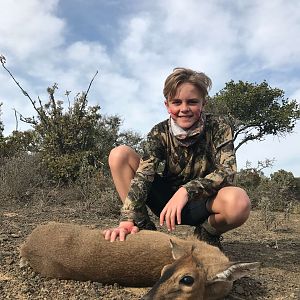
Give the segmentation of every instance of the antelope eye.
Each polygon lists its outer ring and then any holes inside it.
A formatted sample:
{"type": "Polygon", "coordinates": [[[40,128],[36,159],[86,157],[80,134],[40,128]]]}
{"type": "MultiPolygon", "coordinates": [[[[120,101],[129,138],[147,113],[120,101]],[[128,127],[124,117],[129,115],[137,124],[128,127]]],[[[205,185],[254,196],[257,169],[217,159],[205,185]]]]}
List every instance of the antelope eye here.
{"type": "Polygon", "coordinates": [[[189,286],[193,285],[194,281],[194,278],[192,276],[186,275],[188,276],[184,276],[180,281],[180,284],[185,284],[183,285],[189,286]]]}

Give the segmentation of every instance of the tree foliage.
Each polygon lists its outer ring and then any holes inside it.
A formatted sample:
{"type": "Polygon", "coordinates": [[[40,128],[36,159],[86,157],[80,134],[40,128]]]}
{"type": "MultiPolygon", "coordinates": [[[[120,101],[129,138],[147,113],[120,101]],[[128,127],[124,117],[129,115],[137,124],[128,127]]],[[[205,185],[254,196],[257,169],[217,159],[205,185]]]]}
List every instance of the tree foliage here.
{"type": "MultiPolygon", "coordinates": [[[[37,117],[27,118],[22,118],[22,120],[32,125],[40,143],[38,147],[43,162],[54,179],[62,182],[75,181],[82,167],[87,168],[92,172],[101,169],[104,173],[108,169],[107,164],[109,152],[116,145],[118,138],[122,138],[124,135],[130,140],[131,135],[126,133],[120,134],[121,119],[117,116],[104,116],[100,114],[100,105],[88,106],[87,93],[81,93],[76,96],[72,105],[65,111],[63,107],[63,101],[56,100],[54,96],[57,84],[48,89],[49,99],[46,103],[36,107],[37,117]]],[[[137,141],[140,137],[134,136],[137,141]]]]}
{"type": "Polygon", "coordinates": [[[261,183],[258,188],[258,206],[261,210],[261,214],[267,228],[275,228],[283,222],[288,222],[290,215],[297,206],[297,198],[296,181],[292,173],[282,170],[280,170],[270,175],[270,178],[265,178],[261,183]],[[283,220],[277,220],[274,211],[280,211],[284,212],[283,220]]]}
{"type": "Polygon", "coordinates": [[[208,104],[208,110],[214,113],[223,115],[227,117],[234,133],[234,139],[239,141],[236,147],[236,150],[248,141],[257,140],[259,141],[264,139],[266,135],[273,135],[284,136],[288,133],[292,132],[297,121],[300,117],[300,107],[296,100],[290,100],[286,98],[283,90],[276,88],[271,88],[265,80],[259,84],[240,81],[239,82],[229,81],[221,91],[211,98],[208,104]]]}
{"type": "Polygon", "coordinates": [[[37,152],[38,138],[37,133],[33,130],[23,131],[14,131],[8,136],[0,138],[0,158],[8,158],[13,157],[19,153],[26,152],[30,152],[32,153],[37,152]]]}
{"type": "Polygon", "coordinates": [[[273,182],[273,186],[275,186],[275,189],[273,189],[274,193],[273,195],[275,195],[280,198],[283,206],[284,207],[289,203],[294,201],[299,200],[298,195],[297,184],[297,180],[294,176],[292,172],[289,172],[281,169],[277,171],[270,175],[271,181],[273,182]]]}
{"type": "Polygon", "coordinates": [[[260,199],[260,187],[267,178],[264,174],[263,170],[273,166],[274,160],[267,159],[263,161],[258,161],[256,167],[252,166],[251,162],[246,161],[246,166],[240,170],[237,174],[236,179],[236,184],[246,190],[251,200],[254,207],[258,206],[260,199]]]}
{"type": "Polygon", "coordinates": [[[280,170],[270,175],[270,177],[266,177],[262,171],[264,169],[272,166],[274,161],[268,160],[258,162],[257,167],[252,167],[251,164],[246,165],[246,168],[240,170],[237,175],[237,185],[245,189],[247,192],[252,202],[253,207],[257,207],[263,210],[267,209],[271,211],[289,211],[294,204],[299,200],[298,181],[294,176],[292,172],[288,172],[284,170],[280,170]]]}

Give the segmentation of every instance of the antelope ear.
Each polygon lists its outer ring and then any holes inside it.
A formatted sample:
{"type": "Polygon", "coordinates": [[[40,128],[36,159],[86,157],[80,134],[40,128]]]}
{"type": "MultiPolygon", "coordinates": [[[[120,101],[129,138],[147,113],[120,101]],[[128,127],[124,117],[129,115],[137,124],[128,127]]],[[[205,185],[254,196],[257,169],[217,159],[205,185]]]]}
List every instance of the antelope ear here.
{"type": "Polygon", "coordinates": [[[172,266],[172,264],[168,264],[164,266],[161,271],[161,277],[162,275],[168,268],[172,266]]]}
{"type": "Polygon", "coordinates": [[[247,275],[253,270],[258,268],[261,264],[260,262],[245,263],[241,262],[237,262],[232,264],[228,267],[228,268],[221,272],[215,275],[212,279],[207,282],[208,285],[213,283],[216,282],[224,281],[228,281],[232,282],[238,279],[247,275]]]}
{"type": "Polygon", "coordinates": [[[194,246],[191,247],[190,251],[189,251],[180,245],[179,245],[171,239],[170,238],[170,243],[173,259],[176,260],[183,256],[183,255],[187,255],[192,253],[194,249],[194,246]]]}

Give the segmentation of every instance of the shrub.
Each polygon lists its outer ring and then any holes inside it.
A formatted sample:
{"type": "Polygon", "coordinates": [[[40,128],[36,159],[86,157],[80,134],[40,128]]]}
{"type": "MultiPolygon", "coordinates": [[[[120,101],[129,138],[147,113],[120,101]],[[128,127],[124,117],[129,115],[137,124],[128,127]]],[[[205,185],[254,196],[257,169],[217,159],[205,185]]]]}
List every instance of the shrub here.
{"type": "Polygon", "coordinates": [[[101,172],[87,164],[83,164],[80,170],[79,175],[77,179],[73,185],[72,183],[73,188],[79,191],[82,197],[81,204],[83,209],[89,210],[92,206],[97,208],[97,213],[99,216],[110,217],[114,217],[118,216],[120,212],[121,202],[117,193],[114,187],[111,177],[101,172]]]}
{"type": "Polygon", "coordinates": [[[6,203],[19,201],[26,202],[30,201],[36,189],[40,187],[45,185],[46,180],[46,176],[42,167],[41,166],[41,161],[39,155],[33,155],[29,153],[20,152],[16,154],[10,158],[2,158],[0,169],[0,205],[5,205],[6,203]]]}

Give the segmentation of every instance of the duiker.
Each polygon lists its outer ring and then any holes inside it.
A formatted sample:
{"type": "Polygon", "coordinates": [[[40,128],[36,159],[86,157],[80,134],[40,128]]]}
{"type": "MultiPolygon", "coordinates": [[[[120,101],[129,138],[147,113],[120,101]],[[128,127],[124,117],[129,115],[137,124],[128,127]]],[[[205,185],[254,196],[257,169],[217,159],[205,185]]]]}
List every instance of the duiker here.
{"type": "Polygon", "coordinates": [[[123,286],[142,287],[148,287],[156,284],[144,299],[217,299],[227,294],[232,286],[232,281],[244,275],[252,265],[241,264],[233,265],[225,255],[217,248],[195,239],[185,240],[173,237],[170,249],[170,235],[152,231],[143,231],[128,236],[125,242],[116,241],[112,243],[104,239],[101,230],[88,228],[80,225],[51,222],[44,225],[39,225],[28,237],[21,247],[21,265],[28,263],[36,271],[47,277],[55,278],[98,281],[107,284],[118,283],[123,286]],[[163,268],[162,277],[159,277],[163,268]]]}
{"type": "Polygon", "coordinates": [[[172,254],[175,261],[171,264],[165,266],[162,270],[160,278],[153,287],[141,300],[208,300],[221,299],[229,293],[232,287],[234,281],[248,274],[252,270],[258,267],[261,263],[241,263],[223,262],[219,261],[217,257],[214,263],[205,265],[197,253],[197,243],[188,250],[170,240],[172,250],[172,254]]]}

